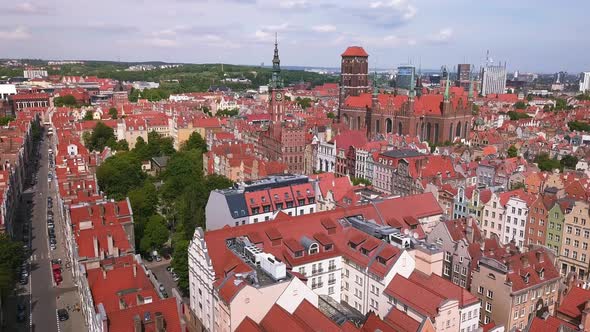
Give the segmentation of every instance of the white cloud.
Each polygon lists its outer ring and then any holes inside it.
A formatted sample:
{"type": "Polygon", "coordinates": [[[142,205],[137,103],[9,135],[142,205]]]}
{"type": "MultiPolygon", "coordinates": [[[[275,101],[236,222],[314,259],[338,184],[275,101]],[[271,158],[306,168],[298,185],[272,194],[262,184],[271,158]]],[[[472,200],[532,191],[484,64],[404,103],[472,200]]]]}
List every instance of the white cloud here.
{"type": "Polygon", "coordinates": [[[178,45],[177,41],[173,39],[159,38],[147,38],[144,40],[144,44],[150,46],[158,47],[163,48],[173,48],[178,46],[178,45]]]}
{"type": "Polygon", "coordinates": [[[434,34],[429,38],[429,41],[436,43],[445,43],[451,40],[453,36],[453,29],[448,27],[447,28],[443,28],[434,34]]]}
{"type": "Polygon", "coordinates": [[[28,32],[26,28],[22,26],[18,26],[12,30],[0,30],[0,40],[25,40],[31,38],[31,34],[28,32]]]}
{"type": "Polygon", "coordinates": [[[336,27],[328,24],[329,25],[321,25],[313,26],[312,29],[313,31],[318,32],[334,32],[336,31],[336,27]]]}
{"type": "Polygon", "coordinates": [[[286,0],[288,1],[283,1],[279,2],[278,6],[281,8],[286,9],[301,9],[308,8],[310,5],[309,1],[305,0],[286,0]]]}
{"type": "Polygon", "coordinates": [[[269,32],[279,32],[286,31],[290,29],[290,25],[287,23],[282,23],[284,24],[276,25],[271,25],[263,26],[261,29],[264,31],[269,32]]]}
{"type": "Polygon", "coordinates": [[[17,4],[12,8],[8,8],[8,9],[11,13],[20,14],[24,14],[29,15],[46,13],[46,8],[43,8],[35,4],[28,2],[25,2],[17,4]]]}
{"type": "Polygon", "coordinates": [[[386,18],[400,18],[404,20],[409,20],[415,17],[417,10],[415,6],[411,4],[409,0],[390,0],[388,1],[376,1],[369,4],[369,8],[370,8],[377,14],[386,18]]]}

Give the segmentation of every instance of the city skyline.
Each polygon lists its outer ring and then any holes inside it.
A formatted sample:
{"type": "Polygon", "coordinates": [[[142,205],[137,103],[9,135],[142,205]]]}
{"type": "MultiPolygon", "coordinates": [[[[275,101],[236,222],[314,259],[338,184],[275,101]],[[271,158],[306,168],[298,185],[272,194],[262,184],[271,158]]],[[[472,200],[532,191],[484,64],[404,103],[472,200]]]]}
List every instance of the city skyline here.
{"type": "Polygon", "coordinates": [[[349,45],[362,45],[370,55],[370,67],[395,67],[410,60],[417,65],[421,63],[423,68],[437,68],[444,64],[471,63],[477,67],[484,62],[486,50],[490,50],[493,60],[508,62],[508,71],[554,72],[564,70],[574,73],[587,70],[590,64],[586,54],[589,48],[571,33],[584,29],[584,13],[590,10],[590,4],[570,1],[570,5],[539,6],[533,1],[522,1],[516,4],[502,2],[478,3],[477,10],[465,0],[448,1],[412,0],[370,1],[362,4],[350,1],[264,0],[225,0],[216,2],[176,0],[163,4],[150,1],[133,0],[122,2],[104,0],[102,6],[113,10],[98,13],[85,11],[79,4],[66,0],[57,0],[50,6],[38,1],[0,5],[0,16],[4,21],[0,28],[0,43],[4,45],[1,57],[22,58],[142,61],[160,60],[165,62],[260,64],[270,64],[269,51],[274,40],[274,33],[278,33],[283,63],[291,66],[337,67],[340,53],[349,45]]]}

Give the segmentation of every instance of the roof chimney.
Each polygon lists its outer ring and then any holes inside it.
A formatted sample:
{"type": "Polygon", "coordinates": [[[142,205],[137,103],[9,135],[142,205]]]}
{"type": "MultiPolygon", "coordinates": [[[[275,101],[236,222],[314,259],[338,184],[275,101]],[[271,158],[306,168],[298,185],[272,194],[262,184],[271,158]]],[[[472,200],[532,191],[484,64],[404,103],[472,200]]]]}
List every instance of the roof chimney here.
{"type": "Polygon", "coordinates": [[[537,262],[542,263],[544,262],[544,256],[541,251],[536,251],[535,254],[537,262]]]}
{"type": "Polygon", "coordinates": [[[165,324],[164,317],[161,312],[156,312],[155,315],[155,326],[156,332],[165,332],[165,324]]]}
{"type": "Polygon", "coordinates": [[[96,236],[93,236],[93,243],[94,253],[95,257],[99,257],[99,249],[98,240],[96,236]]]}
{"type": "Polygon", "coordinates": [[[142,332],[142,324],[141,319],[139,315],[135,315],[133,318],[134,324],[134,332],[142,332]]]}

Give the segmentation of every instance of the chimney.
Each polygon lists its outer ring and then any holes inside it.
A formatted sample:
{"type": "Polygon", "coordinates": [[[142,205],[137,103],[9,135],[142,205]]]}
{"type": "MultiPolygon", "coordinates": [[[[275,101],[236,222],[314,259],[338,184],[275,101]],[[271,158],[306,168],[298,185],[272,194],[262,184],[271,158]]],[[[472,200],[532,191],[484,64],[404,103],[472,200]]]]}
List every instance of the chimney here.
{"type": "Polygon", "coordinates": [[[542,263],[544,262],[544,256],[541,251],[536,251],[535,254],[537,262],[542,263]]]}
{"type": "Polygon", "coordinates": [[[165,324],[164,317],[161,312],[156,312],[155,315],[155,328],[156,332],[165,332],[165,324]]]}
{"type": "Polygon", "coordinates": [[[524,255],[521,255],[520,259],[522,267],[523,268],[527,268],[529,265],[529,261],[527,256],[523,254],[524,255]]]}
{"type": "Polygon", "coordinates": [[[142,324],[141,319],[139,315],[135,315],[133,318],[134,324],[134,332],[142,332],[142,324]]]}
{"type": "Polygon", "coordinates": [[[109,255],[113,255],[114,244],[113,240],[113,236],[111,234],[107,234],[107,239],[108,251],[109,255]]]}
{"type": "Polygon", "coordinates": [[[93,236],[93,244],[95,258],[99,256],[99,246],[98,241],[96,236],[93,236]]]}

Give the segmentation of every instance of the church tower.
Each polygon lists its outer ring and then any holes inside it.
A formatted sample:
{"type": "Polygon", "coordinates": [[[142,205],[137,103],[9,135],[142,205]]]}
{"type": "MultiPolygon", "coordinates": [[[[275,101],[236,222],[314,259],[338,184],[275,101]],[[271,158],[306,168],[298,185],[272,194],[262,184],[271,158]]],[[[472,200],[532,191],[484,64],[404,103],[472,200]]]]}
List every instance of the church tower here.
{"type": "Polygon", "coordinates": [[[280,123],[283,121],[285,110],[285,104],[284,95],[285,91],[283,82],[280,76],[280,62],[278,50],[278,41],[275,34],[274,54],[272,62],[273,63],[271,79],[269,83],[269,99],[271,118],[272,123],[280,123]]]}

